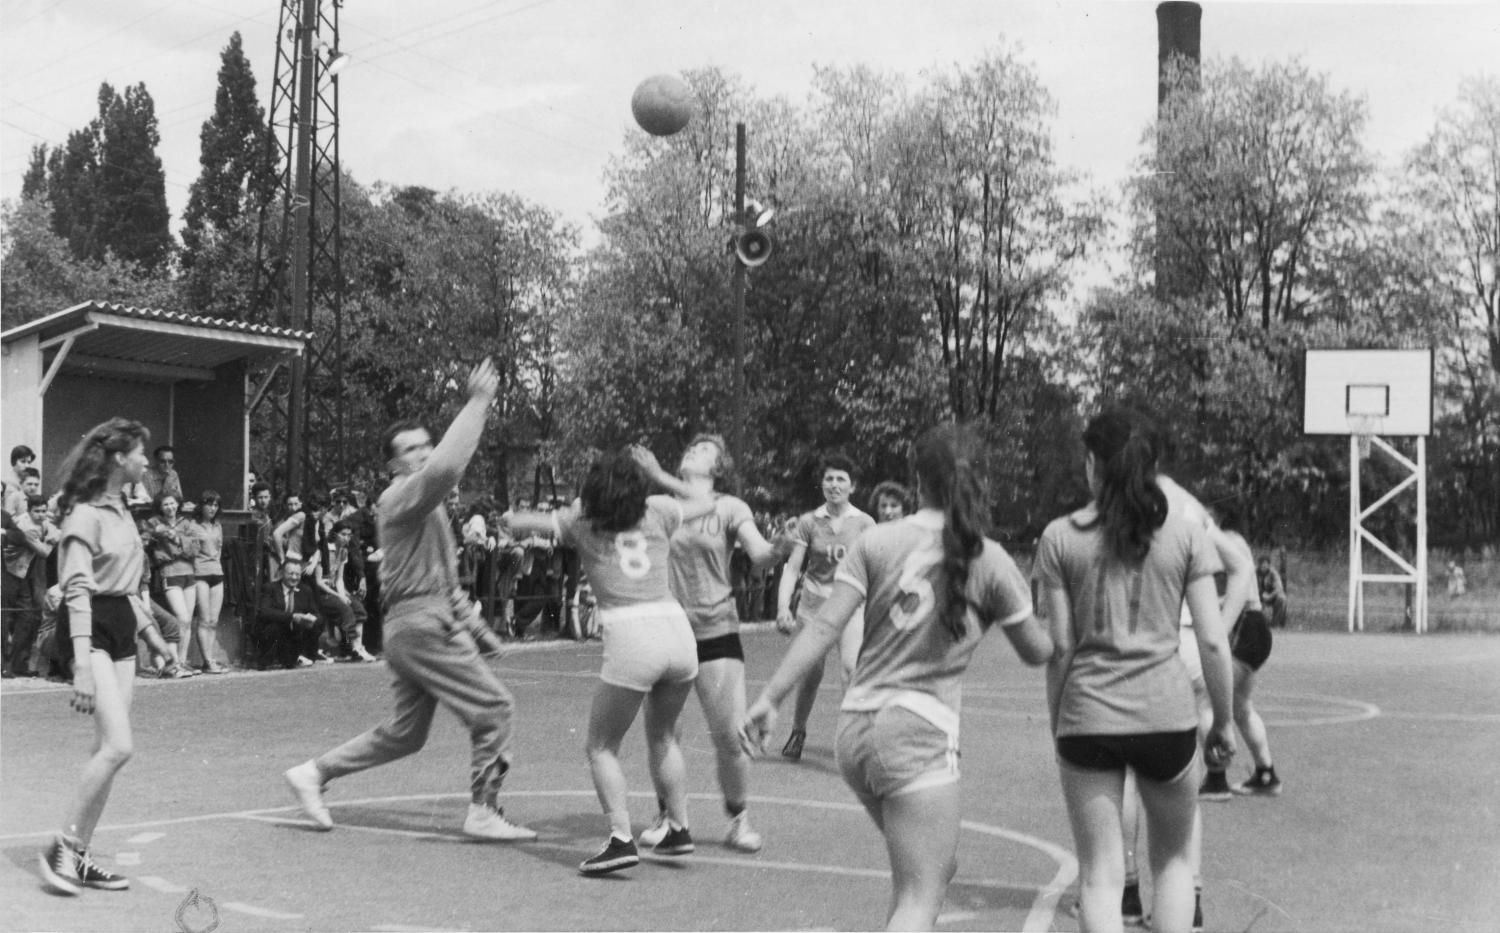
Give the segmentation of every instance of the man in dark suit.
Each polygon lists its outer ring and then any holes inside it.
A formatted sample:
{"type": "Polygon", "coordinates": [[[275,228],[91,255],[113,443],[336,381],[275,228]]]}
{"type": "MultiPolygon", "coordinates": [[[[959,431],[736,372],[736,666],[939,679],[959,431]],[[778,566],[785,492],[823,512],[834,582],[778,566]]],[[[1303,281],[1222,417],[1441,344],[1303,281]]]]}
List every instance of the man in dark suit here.
{"type": "Polygon", "coordinates": [[[286,558],[282,564],[282,580],[265,582],[259,603],[257,624],[264,658],[272,664],[288,667],[305,667],[325,659],[318,647],[319,635],[323,628],[317,596],[310,582],[303,579],[303,566],[300,558],[286,558]]]}

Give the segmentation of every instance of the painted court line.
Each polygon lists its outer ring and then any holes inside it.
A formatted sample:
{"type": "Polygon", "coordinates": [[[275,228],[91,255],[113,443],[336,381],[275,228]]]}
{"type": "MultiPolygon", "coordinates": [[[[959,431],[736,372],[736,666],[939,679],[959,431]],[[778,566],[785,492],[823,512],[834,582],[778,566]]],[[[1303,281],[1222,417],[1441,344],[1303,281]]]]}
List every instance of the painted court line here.
{"type": "MultiPolygon", "coordinates": [[[[1051,881],[1040,887],[1021,930],[1025,931],[1046,931],[1052,928],[1058,900],[1077,877],[1078,863],[1070,851],[1047,840],[992,825],[965,820],[960,825],[963,830],[1012,841],[1044,853],[1059,866],[1051,881]]],[[[298,808],[293,805],[174,818],[98,828],[95,832],[109,832],[230,819],[309,826],[308,822],[275,815],[298,808]]],[[[758,867],[850,877],[889,878],[889,871],[787,862],[773,862],[755,858],[728,858],[700,855],[694,861],[736,867],[758,867]]],[[[864,814],[864,808],[858,803],[758,796],[748,798],[753,803],[864,814]]],[[[464,793],[398,795],[329,802],[330,809],[467,797],[464,793]]],[[[465,838],[451,834],[343,825],[337,829],[461,842],[465,838]]],[[[506,797],[594,797],[593,790],[508,791],[506,797]]],[[[156,876],[138,876],[141,884],[167,894],[186,894],[189,890],[156,876]]],[[[251,915],[273,919],[295,919],[303,916],[265,913],[266,909],[235,902],[221,906],[251,915]]],[[[0,841],[49,837],[51,830],[2,836],[0,841]]],[[[717,801],[719,796],[708,793],[689,793],[689,799],[717,801]]],[[[963,883],[987,887],[1001,887],[998,882],[967,881],[963,883]]],[[[632,797],[654,799],[653,792],[633,792],[632,797]]]]}
{"type": "Polygon", "coordinates": [[[126,840],[127,843],[135,845],[146,845],[164,837],[167,834],[160,832],[143,832],[131,837],[126,840]]]}
{"type": "Polygon", "coordinates": [[[218,904],[222,909],[256,917],[277,920],[288,920],[301,919],[305,915],[298,913],[291,913],[258,907],[240,902],[231,901],[218,904]]]}

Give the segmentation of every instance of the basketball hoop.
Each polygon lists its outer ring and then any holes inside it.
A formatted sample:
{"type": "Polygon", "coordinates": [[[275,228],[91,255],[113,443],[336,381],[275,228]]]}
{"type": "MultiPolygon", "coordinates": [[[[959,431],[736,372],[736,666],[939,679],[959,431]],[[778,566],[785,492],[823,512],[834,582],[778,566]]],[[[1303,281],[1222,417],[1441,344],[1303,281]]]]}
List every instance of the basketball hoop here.
{"type": "Polygon", "coordinates": [[[1358,445],[1358,455],[1361,460],[1368,460],[1371,454],[1372,438],[1379,433],[1382,427],[1383,419],[1377,416],[1349,413],[1347,416],[1350,435],[1356,438],[1358,445]]]}

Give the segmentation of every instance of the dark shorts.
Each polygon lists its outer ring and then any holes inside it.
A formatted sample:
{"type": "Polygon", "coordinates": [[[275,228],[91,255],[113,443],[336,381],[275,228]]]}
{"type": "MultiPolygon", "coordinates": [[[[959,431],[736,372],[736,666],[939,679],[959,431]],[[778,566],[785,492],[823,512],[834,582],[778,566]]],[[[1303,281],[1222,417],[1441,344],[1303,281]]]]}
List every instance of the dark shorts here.
{"type": "Polygon", "coordinates": [[[698,660],[700,664],[727,658],[743,661],[745,657],[741,640],[738,633],[731,633],[722,636],[696,641],[698,660]]]}
{"type": "Polygon", "coordinates": [[[163,584],[164,588],[190,589],[194,583],[194,577],[190,574],[174,575],[163,576],[163,584]]]}
{"type": "MultiPolygon", "coordinates": [[[[134,659],[136,655],[136,637],[137,621],[135,612],[127,596],[96,595],[91,599],[92,617],[92,650],[105,652],[114,661],[134,659]]],[[[59,631],[58,636],[67,638],[69,649],[65,652],[66,656],[73,656],[72,639],[66,631],[59,631]]]]}
{"type": "Polygon", "coordinates": [[[198,582],[213,586],[222,584],[225,577],[221,574],[207,574],[205,575],[197,575],[195,579],[198,582]]]}
{"type": "Polygon", "coordinates": [[[1232,657],[1244,663],[1254,671],[1258,671],[1268,658],[1272,648],[1272,633],[1267,618],[1261,610],[1246,609],[1230,632],[1230,644],[1232,657]]]}
{"type": "Polygon", "coordinates": [[[1190,728],[1184,731],[1113,735],[1076,735],[1056,738],[1058,756],[1076,768],[1093,771],[1115,771],[1130,767],[1141,777],[1160,782],[1170,781],[1178,777],[1192,762],[1197,751],[1197,728],[1190,728]]]}

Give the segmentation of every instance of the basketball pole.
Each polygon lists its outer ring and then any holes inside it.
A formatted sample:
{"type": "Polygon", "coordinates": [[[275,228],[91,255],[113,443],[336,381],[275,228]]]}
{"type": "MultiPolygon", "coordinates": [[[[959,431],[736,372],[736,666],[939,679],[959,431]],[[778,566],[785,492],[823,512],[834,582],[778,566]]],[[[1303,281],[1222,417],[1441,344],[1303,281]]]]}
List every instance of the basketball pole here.
{"type": "Polygon", "coordinates": [[[1349,501],[1349,563],[1347,620],[1349,632],[1362,631],[1364,622],[1362,599],[1362,558],[1360,466],[1361,461],[1358,437],[1351,433],[1349,437],[1350,488],[1349,501]]]}
{"type": "MultiPolygon", "coordinates": [[[[730,450],[744,462],[747,455],[745,447],[746,411],[745,336],[746,300],[746,267],[731,250],[733,265],[733,306],[731,326],[731,362],[732,382],[729,417],[730,423],[729,438],[730,450]]],[[[746,163],[747,155],[746,125],[740,121],[736,126],[735,209],[741,234],[750,229],[745,214],[746,163]]]]}

